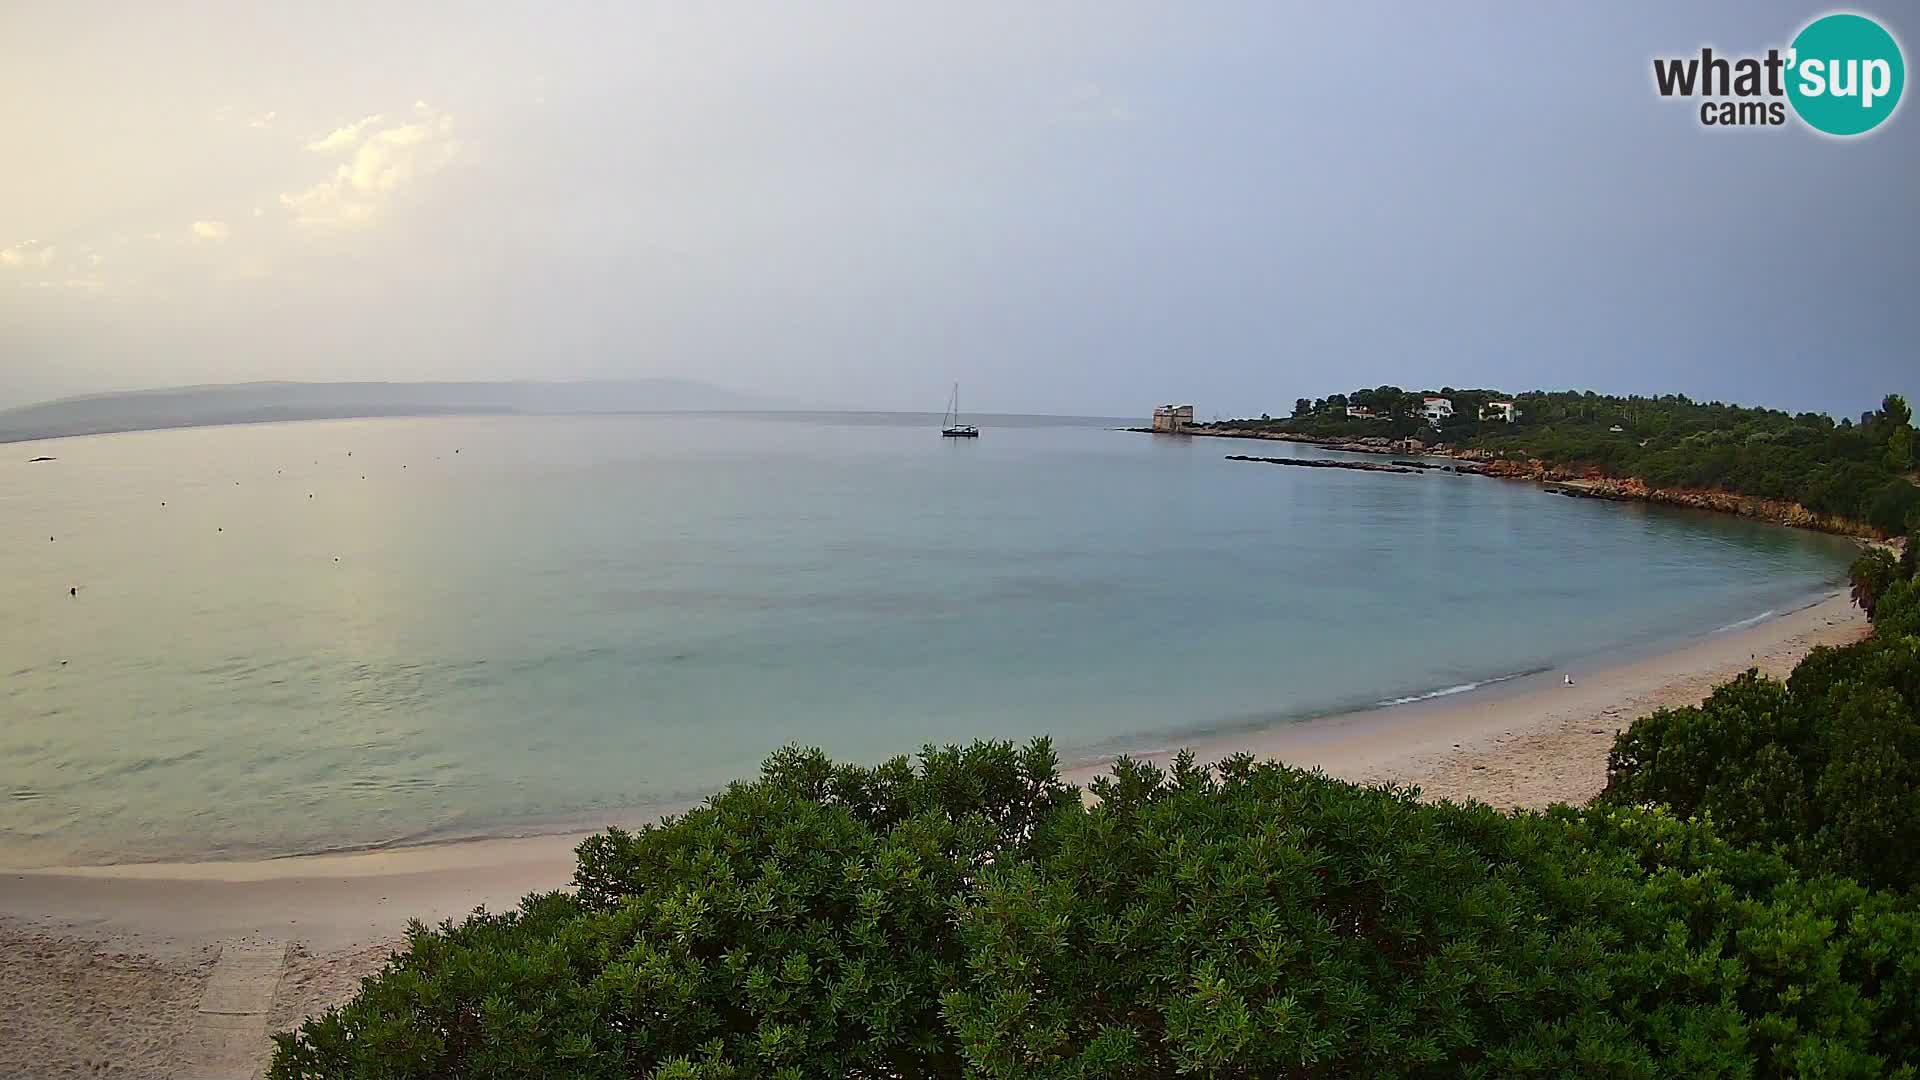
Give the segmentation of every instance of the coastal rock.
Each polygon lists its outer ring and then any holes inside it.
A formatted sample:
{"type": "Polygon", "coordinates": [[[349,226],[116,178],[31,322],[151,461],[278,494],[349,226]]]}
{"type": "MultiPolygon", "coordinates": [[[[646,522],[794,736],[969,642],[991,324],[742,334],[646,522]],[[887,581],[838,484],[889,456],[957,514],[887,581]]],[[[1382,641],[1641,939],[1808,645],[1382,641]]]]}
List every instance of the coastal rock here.
{"type": "Polygon", "coordinates": [[[1332,468],[1362,471],[1412,474],[1419,470],[1399,466],[1395,464],[1385,464],[1324,459],[1257,457],[1245,455],[1227,455],[1225,460],[1258,462],[1271,464],[1315,468],[1332,468]]]}
{"type": "Polygon", "coordinates": [[[1637,478],[1621,479],[1583,476],[1563,479],[1544,477],[1548,491],[1570,496],[1608,499],[1614,501],[1637,501],[1724,513],[1795,527],[1816,529],[1845,535],[1872,536],[1872,530],[1863,524],[1843,518],[1816,514],[1798,503],[1718,491],[1652,488],[1637,478]]]}

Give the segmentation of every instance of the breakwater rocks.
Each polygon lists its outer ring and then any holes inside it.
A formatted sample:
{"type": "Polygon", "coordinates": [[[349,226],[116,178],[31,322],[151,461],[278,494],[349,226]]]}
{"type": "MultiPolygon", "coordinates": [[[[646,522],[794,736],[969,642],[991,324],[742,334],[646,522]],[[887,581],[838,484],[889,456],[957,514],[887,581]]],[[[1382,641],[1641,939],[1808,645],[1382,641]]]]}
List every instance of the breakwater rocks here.
{"type": "Polygon", "coordinates": [[[1332,468],[1362,471],[1412,474],[1421,470],[1415,468],[1404,467],[1397,463],[1387,464],[1369,462],[1322,459],[1259,457],[1246,455],[1227,455],[1226,460],[1245,461],[1310,468],[1332,468]]]}
{"type": "Polygon", "coordinates": [[[1445,464],[1407,460],[1393,460],[1391,464],[1421,471],[1446,472],[1468,475],[1486,475],[1486,467],[1476,462],[1464,461],[1456,461],[1450,464],[1445,464]]]}
{"type": "Polygon", "coordinates": [[[1183,432],[1190,435],[1304,443],[1344,452],[1380,455],[1403,454],[1417,454],[1426,452],[1427,444],[1418,438],[1391,439],[1384,437],[1344,438],[1308,435],[1276,430],[1252,429],[1207,425],[1196,425],[1183,432]]]}

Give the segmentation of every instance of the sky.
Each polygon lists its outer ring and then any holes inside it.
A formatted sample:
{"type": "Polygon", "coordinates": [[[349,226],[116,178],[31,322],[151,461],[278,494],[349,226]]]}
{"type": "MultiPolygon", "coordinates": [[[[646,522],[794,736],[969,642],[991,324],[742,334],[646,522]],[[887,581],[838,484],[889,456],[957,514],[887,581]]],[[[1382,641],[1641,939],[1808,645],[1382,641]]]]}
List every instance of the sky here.
{"type": "MultiPolygon", "coordinates": [[[[1766,2],[1570,4],[1011,3],[625,4],[99,4],[80,1],[0,9],[0,407],[80,392],[231,381],[685,377],[811,406],[939,411],[956,379],[970,410],[1135,415],[1162,401],[1194,402],[1201,417],[1287,411],[1295,398],[1378,384],[1664,393],[1857,415],[1894,389],[1920,399],[1920,120],[1911,101],[1869,137],[1836,141],[1800,127],[1716,130],[1652,89],[1651,58],[1782,46],[1824,7],[1766,2]]],[[[1920,10],[1890,4],[1878,13],[1915,60],[1920,10]]]]}

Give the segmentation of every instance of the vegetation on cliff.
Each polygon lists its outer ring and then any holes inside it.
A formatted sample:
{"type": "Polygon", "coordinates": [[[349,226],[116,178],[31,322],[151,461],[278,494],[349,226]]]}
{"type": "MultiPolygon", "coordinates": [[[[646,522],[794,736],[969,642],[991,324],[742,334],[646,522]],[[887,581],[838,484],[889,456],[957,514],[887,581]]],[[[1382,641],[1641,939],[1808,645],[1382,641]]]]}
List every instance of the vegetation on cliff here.
{"type": "Polygon", "coordinates": [[[1435,431],[1418,412],[1423,395],[1387,386],[1316,400],[1298,399],[1292,417],[1227,421],[1218,426],[1229,431],[1290,433],[1324,438],[1413,437],[1475,452],[1497,461],[1537,461],[1603,476],[1635,479],[1650,488],[1724,492],[1796,504],[1816,515],[1864,521],[1884,535],[1901,535],[1920,511],[1920,488],[1914,484],[1914,433],[1910,406],[1898,395],[1888,395],[1878,410],[1836,422],[1827,415],[1695,402],[1683,396],[1624,397],[1572,392],[1534,392],[1512,396],[1486,390],[1441,389],[1455,410],[1435,431]],[[1486,404],[1499,399],[1517,403],[1518,420],[1478,419],[1486,404]],[[1374,414],[1364,418],[1347,415],[1349,406],[1374,414]]]}
{"type": "Polygon", "coordinates": [[[1061,780],[1047,742],[937,750],[866,769],[792,749],[690,813],[635,832],[610,831],[581,844],[574,891],[528,897],[517,911],[413,930],[406,948],[348,1004],[280,1039],[271,1077],[635,1077],[668,1080],[820,1077],[1507,1076],[1909,1077],[1920,1060],[1920,590],[1908,561],[1873,561],[1873,638],[1812,654],[1784,684],[1747,673],[1697,705],[1637,721],[1615,744],[1607,792],[1591,806],[1533,813],[1420,801],[1407,789],[1357,786],[1241,756],[1204,769],[1185,756],[1169,770],[1123,761],[1093,785],[1091,805],[1061,780]]]}

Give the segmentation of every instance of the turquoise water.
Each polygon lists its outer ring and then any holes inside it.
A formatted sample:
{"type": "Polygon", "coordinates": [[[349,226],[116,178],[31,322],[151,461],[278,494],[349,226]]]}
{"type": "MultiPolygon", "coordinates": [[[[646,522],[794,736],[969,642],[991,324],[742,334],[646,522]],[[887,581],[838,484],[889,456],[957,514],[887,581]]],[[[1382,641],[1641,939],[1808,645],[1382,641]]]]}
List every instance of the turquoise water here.
{"type": "Polygon", "coordinates": [[[1715,516],[1553,497],[1530,485],[1467,477],[1291,469],[1222,460],[1248,443],[1147,437],[1084,423],[987,424],[979,441],[940,440],[926,417],[625,417],[382,419],[134,433],[0,447],[0,866],[260,855],[499,831],[685,802],[753,770],[770,749],[794,740],[869,761],[938,741],[1051,734],[1069,758],[1374,704],[1716,628],[1794,605],[1842,576],[1847,542],[1715,516]]]}

